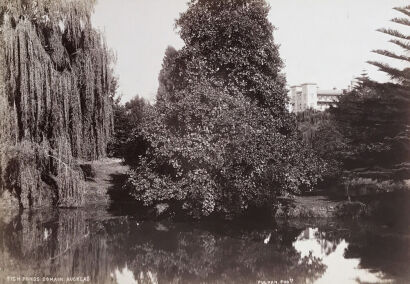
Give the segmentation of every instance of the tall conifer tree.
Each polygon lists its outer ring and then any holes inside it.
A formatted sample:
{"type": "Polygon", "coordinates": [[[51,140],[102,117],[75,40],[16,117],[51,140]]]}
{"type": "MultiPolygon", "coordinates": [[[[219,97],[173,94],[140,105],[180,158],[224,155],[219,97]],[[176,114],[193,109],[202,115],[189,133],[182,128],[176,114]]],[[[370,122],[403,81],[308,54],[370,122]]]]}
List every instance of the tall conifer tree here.
{"type": "MultiPolygon", "coordinates": [[[[410,57],[408,56],[410,49],[410,36],[403,33],[395,29],[380,28],[376,31],[392,36],[393,37],[389,41],[404,50],[404,54],[397,54],[391,51],[378,49],[372,51],[375,53],[391,58],[398,60],[403,61],[408,65],[410,61],[410,57]]],[[[377,61],[369,61],[367,62],[379,68],[379,70],[384,72],[388,74],[391,78],[404,85],[408,87],[410,86],[410,68],[406,67],[404,69],[400,69],[393,67],[388,64],[377,61]]],[[[410,26],[410,6],[403,7],[399,7],[393,8],[397,11],[405,15],[406,16],[401,18],[397,17],[392,19],[391,21],[398,24],[408,27],[410,26]]]]}

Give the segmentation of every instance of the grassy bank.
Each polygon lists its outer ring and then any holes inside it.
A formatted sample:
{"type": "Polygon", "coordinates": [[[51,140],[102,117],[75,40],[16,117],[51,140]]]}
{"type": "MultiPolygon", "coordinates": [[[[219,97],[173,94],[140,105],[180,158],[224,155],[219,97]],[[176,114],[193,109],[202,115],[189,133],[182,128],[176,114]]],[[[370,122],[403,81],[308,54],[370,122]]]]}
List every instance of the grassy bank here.
{"type": "Polygon", "coordinates": [[[410,224],[410,191],[395,191],[355,196],[348,200],[332,199],[325,196],[306,196],[290,198],[279,198],[275,214],[275,219],[320,218],[344,218],[351,219],[366,218],[375,219],[381,222],[389,224],[410,224]]]}
{"type": "Polygon", "coordinates": [[[121,192],[122,183],[121,179],[125,177],[126,173],[129,169],[129,167],[123,164],[122,160],[118,159],[107,158],[85,164],[90,167],[82,167],[87,170],[84,170],[86,178],[85,204],[108,204],[110,201],[110,195],[114,192],[121,192]]]}

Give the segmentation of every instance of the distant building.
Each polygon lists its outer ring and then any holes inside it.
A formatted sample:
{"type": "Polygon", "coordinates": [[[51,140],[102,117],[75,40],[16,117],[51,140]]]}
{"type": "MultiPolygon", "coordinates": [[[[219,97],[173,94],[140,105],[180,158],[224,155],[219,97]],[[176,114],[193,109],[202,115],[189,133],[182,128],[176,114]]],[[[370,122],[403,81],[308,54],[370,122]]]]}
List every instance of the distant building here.
{"type": "Polygon", "coordinates": [[[319,90],[316,83],[305,83],[303,84],[290,87],[290,101],[289,110],[292,112],[300,112],[304,111],[308,109],[312,109],[320,111],[324,111],[332,105],[339,100],[339,98],[344,92],[335,88],[330,90],[319,90]]]}

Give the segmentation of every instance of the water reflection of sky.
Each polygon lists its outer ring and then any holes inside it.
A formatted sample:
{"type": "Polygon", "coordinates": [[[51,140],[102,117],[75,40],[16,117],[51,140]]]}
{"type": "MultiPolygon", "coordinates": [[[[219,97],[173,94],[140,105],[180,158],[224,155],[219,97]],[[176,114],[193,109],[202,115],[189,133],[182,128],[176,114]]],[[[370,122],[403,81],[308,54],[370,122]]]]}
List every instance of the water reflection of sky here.
{"type": "Polygon", "coordinates": [[[115,279],[118,284],[131,284],[138,283],[135,279],[134,274],[126,265],[124,268],[120,269],[121,268],[116,268],[114,272],[115,273],[111,273],[111,277],[115,279]]]}
{"type": "Polygon", "coordinates": [[[343,239],[337,243],[324,239],[317,228],[306,228],[298,237],[296,241],[293,243],[293,247],[301,254],[301,258],[307,257],[311,254],[314,257],[321,259],[322,263],[326,265],[326,269],[322,276],[313,283],[322,283],[326,284],[331,283],[389,283],[394,281],[386,279],[384,274],[380,272],[375,272],[360,267],[360,259],[356,258],[345,258],[345,252],[347,249],[349,244],[343,239]],[[330,252],[328,248],[334,248],[330,250],[330,252]]]}
{"type": "Polygon", "coordinates": [[[140,273],[135,276],[133,272],[129,269],[127,265],[122,269],[116,268],[114,272],[111,276],[115,280],[117,284],[131,284],[146,283],[155,284],[159,283],[158,279],[157,274],[156,272],[149,271],[145,272],[141,271],[140,273]]]}

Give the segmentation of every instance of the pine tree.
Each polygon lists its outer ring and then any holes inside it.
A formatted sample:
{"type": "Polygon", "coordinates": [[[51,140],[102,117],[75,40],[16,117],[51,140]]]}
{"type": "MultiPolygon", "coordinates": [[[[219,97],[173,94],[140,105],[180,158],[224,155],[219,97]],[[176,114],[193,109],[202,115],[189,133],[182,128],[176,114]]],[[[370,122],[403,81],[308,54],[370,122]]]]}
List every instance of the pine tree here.
{"type": "MultiPolygon", "coordinates": [[[[404,54],[397,54],[391,51],[378,49],[373,51],[374,53],[398,60],[406,62],[407,64],[410,62],[410,58],[408,54],[410,50],[410,43],[409,45],[410,36],[406,35],[395,29],[390,29],[382,28],[377,30],[382,33],[389,35],[393,37],[389,42],[390,42],[398,46],[404,50],[404,54]]],[[[368,61],[368,63],[378,67],[380,71],[387,73],[391,78],[402,84],[406,86],[410,86],[410,68],[407,67],[403,69],[394,68],[388,64],[377,61],[368,61]]],[[[410,26],[410,6],[406,6],[404,7],[400,7],[392,8],[397,11],[402,13],[407,17],[401,18],[393,18],[391,21],[398,24],[406,26],[410,26]]]]}

